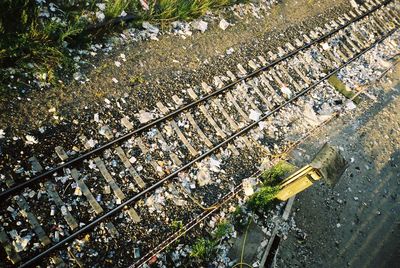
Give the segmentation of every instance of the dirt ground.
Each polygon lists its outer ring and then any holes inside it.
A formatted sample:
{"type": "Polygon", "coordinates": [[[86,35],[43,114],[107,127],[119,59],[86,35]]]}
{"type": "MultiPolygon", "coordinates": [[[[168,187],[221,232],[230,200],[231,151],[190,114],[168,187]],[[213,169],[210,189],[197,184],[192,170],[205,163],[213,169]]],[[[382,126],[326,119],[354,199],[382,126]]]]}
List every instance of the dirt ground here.
{"type": "Polygon", "coordinates": [[[318,183],[297,196],[292,210],[297,226],[308,235],[304,238],[292,232],[281,243],[276,263],[276,267],[397,267],[400,259],[400,104],[400,68],[398,63],[396,70],[391,75],[391,83],[387,83],[382,87],[372,88],[368,91],[377,97],[376,101],[369,100],[360,105],[357,109],[324,127],[321,132],[301,145],[292,155],[299,166],[308,162],[322,145],[326,142],[338,147],[345,158],[349,161],[349,166],[337,185],[332,190],[322,183],[318,183]]]}

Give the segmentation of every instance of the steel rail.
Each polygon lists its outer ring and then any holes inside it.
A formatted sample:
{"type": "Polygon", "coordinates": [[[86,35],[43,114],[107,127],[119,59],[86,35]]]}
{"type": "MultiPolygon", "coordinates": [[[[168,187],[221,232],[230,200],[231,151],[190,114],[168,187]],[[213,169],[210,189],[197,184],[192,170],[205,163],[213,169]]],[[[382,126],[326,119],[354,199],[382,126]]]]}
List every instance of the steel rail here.
{"type": "Polygon", "coordinates": [[[314,83],[307,88],[300,92],[271,111],[267,113],[258,120],[247,126],[238,132],[234,134],[208,151],[197,157],[177,170],[167,176],[141,192],[128,199],[113,209],[100,216],[93,221],[47,249],[21,265],[20,267],[29,267],[38,262],[44,257],[50,254],[55,250],[60,248],[65,244],[71,241],[80,235],[85,233],[95,227],[100,222],[122,210],[126,206],[130,204],[146,194],[147,193],[159,187],[167,181],[175,177],[179,173],[191,167],[195,163],[207,157],[236,138],[246,133],[273,114],[277,112],[286,106],[316,87],[317,86],[330,77],[334,75],[380,43],[397,30],[399,26],[396,26],[395,28],[384,35],[378,40],[372,43],[370,47],[362,49],[358,54],[354,56],[345,63],[329,73],[318,81],[314,83]]]}
{"type": "Polygon", "coordinates": [[[132,131],[127,133],[122,136],[111,141],[68,161],[30,179],[9,188],[1,192],[0,193],[0,200],[4,200],[12,194],[22,190],[27,187],[65,168],[73,165],[90,157],[99,153],[104,150],[109,148],[115,144],[126,140],[130,138],[134,135],[142,132],[150,128],[175,116],[183,111],[191,108],[215,96],[223,93],[237,84],[250,78],[253,77],[262,72],[291,57],[315,44],[320,42],[330,37],[351,24],[360,20],[377,10],[381,7],[388,4],[394,0],[386,0],[385,2],[381,3],[365,13],[360,15],[335,29],[325,34],[318,38],[311,41],[281,57],[243,77],[217,90],[170,113],[132,131]]]}

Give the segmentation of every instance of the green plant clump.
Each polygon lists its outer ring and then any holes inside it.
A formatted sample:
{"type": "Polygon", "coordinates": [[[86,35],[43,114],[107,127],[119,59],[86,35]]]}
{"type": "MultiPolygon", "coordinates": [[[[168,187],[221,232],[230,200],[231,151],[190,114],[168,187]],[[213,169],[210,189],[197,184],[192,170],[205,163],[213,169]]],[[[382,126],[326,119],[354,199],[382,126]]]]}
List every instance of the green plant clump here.
{"type": "Polygon", "coordinates": [[[269,204],[274,200],[276,195],[279,190],[279,186],[263,186],[260,190],[252,195],[248,201],[248,206],[253,210],[265,210],[267,209],[269,204]]]}
{"type": "Polygon", "coordinates": [[[289,174],[295,171],[295,166],[292,165],[285,161],[281,161],[276,164],[276,165],[269,169],[263,172],[261,176],[263,184],[266,185],[270,185],[275,186],[289,174]]]}
{"type": "Polygon", "coordinates": [[[175,220],[171,222],[171,228],[175,231],[181,230],[183,227],[183,223],[184,222],[175,220]]]}
{"type": "Polygon", "coordinates": [[[231,226],[228,222],[224,221],[218,224],[214,234],[215,239],[218,240],[222,239],[222,238],[226,235],[232,230],[231,226]]]}
{"type": "Polygon", "coordinates": [[[216,244],[216,242],[208,239],[200,238],[199,240],[198,238],[192,247],[192,250],[190,254],[190,256],[200,260],[204,260],[206,257],[210,255],[214,248],[216,244]]]}

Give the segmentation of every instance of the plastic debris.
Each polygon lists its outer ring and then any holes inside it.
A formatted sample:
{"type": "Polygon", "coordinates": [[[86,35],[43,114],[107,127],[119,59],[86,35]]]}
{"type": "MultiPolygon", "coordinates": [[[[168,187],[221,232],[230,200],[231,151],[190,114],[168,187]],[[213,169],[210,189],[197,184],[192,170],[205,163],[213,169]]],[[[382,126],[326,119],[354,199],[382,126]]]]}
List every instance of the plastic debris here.
{"type": "Polygon", "coordinates": [[[210,170],[214,172],[219,172],[220,170],[220,168],[221,162],[211,157],[209,161],[210,170]]]}
{"type": "Polygon", "coordinates": [[[157,34],[159,33],[159,29],[153,25],[146,21],[145,20],[142,24],[142,27],[147,30],[151,33],[158,35],[157,34]]]}
{"type": "Polygon", "coordinates": [[[253,188],[256,184],[256,180],[253,178],[248,178],[243,180],[243,189],[246,196],[250,196],[254,193],[254,189],[253,188]]]}
{"type": "Polygon", "coordinates": [[[252,109],[251,108],[249,118],[254,121],[258,121],[261,115],[262,114],[258,112],[252,109]]]}
{"type": "Polygon", "coordinates": [[[225,30],[231,25],[224,19],[222,19],[219,23],[219,27],[223,30],[225,30]]]}
{"type": "Polygon", "coordinates": [[[26,144],[37,144],[38,142],[38,141],[34,136],[30,135],[27,135],[25,136],[26,140],[26,144]]]}
{"type": "Polygon", "coordinates": [[[192,23],[192,27],[197,30],[201,31],[202,33],[206,31],[208,27],[208,23],[202,20],[198,20],[200,21],[196,21],[192,23]]]}
{"type": "Polygon", "coordinates": [[[346,109],[349,110],[353,110],[357,107],[356,106],[353,101],[348,101],[346,104],[346,109]]]}
{"type": "Polygon", "coordinates": [[[137,116],[141,124],[151,121],[150,120],[154,119],[154,114],[152,113],[141,110],[140,110],[138,114],[135,115],[137,116]]]}

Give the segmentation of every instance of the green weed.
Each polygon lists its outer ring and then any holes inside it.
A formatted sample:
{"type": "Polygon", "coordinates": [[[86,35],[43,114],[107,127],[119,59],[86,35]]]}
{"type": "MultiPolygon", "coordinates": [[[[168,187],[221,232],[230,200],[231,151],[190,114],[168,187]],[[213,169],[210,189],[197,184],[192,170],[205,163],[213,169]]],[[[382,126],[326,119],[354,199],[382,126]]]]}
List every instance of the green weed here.
{"type": "Polygon", "coordinates": [[[231,225],[228,222],[224,221],[218,224],[214,234],[215,239],[218,240],[222,239],[223,237],[229,233],[232,229],[231,225]]]}
{"type": "Polygon", "coordinates": [[[265,211],[268,207],[269,209],[270,202],[274,200],[276,195],[279,190],[279,186],[263,186],[259,191],[255,193],[249,198],[248,203],[249,208],[253,210],[254,211],[265,211]]]}
{"type": "Polygon", "coordinates": [[[173,220],[170,225],[173,230],[176,231],[181,230],[183,227],[183,222],[181,221],[173,220]]]}
{"type": "Polygon", "coordinates": [[[293,172],[295,171],[295,166],[294,166],[290,164],[285,161],[281,161],[276,164],[276,165],[269,169],[265,171],[261,174],[262,181],[264,185],[270,185],[274,186],[276,185],[288,175],[293,172]]]}
{"type": "Polygon", "coordinates": [[[198,238],[192,247],[192,250],[190,254],[190,256],[200,260],[204,260],[206,257],[210,255],[210,254],[213,250],[216,244],[215,242],[208,239],[200,238],[199,240],[198,238]]]}

